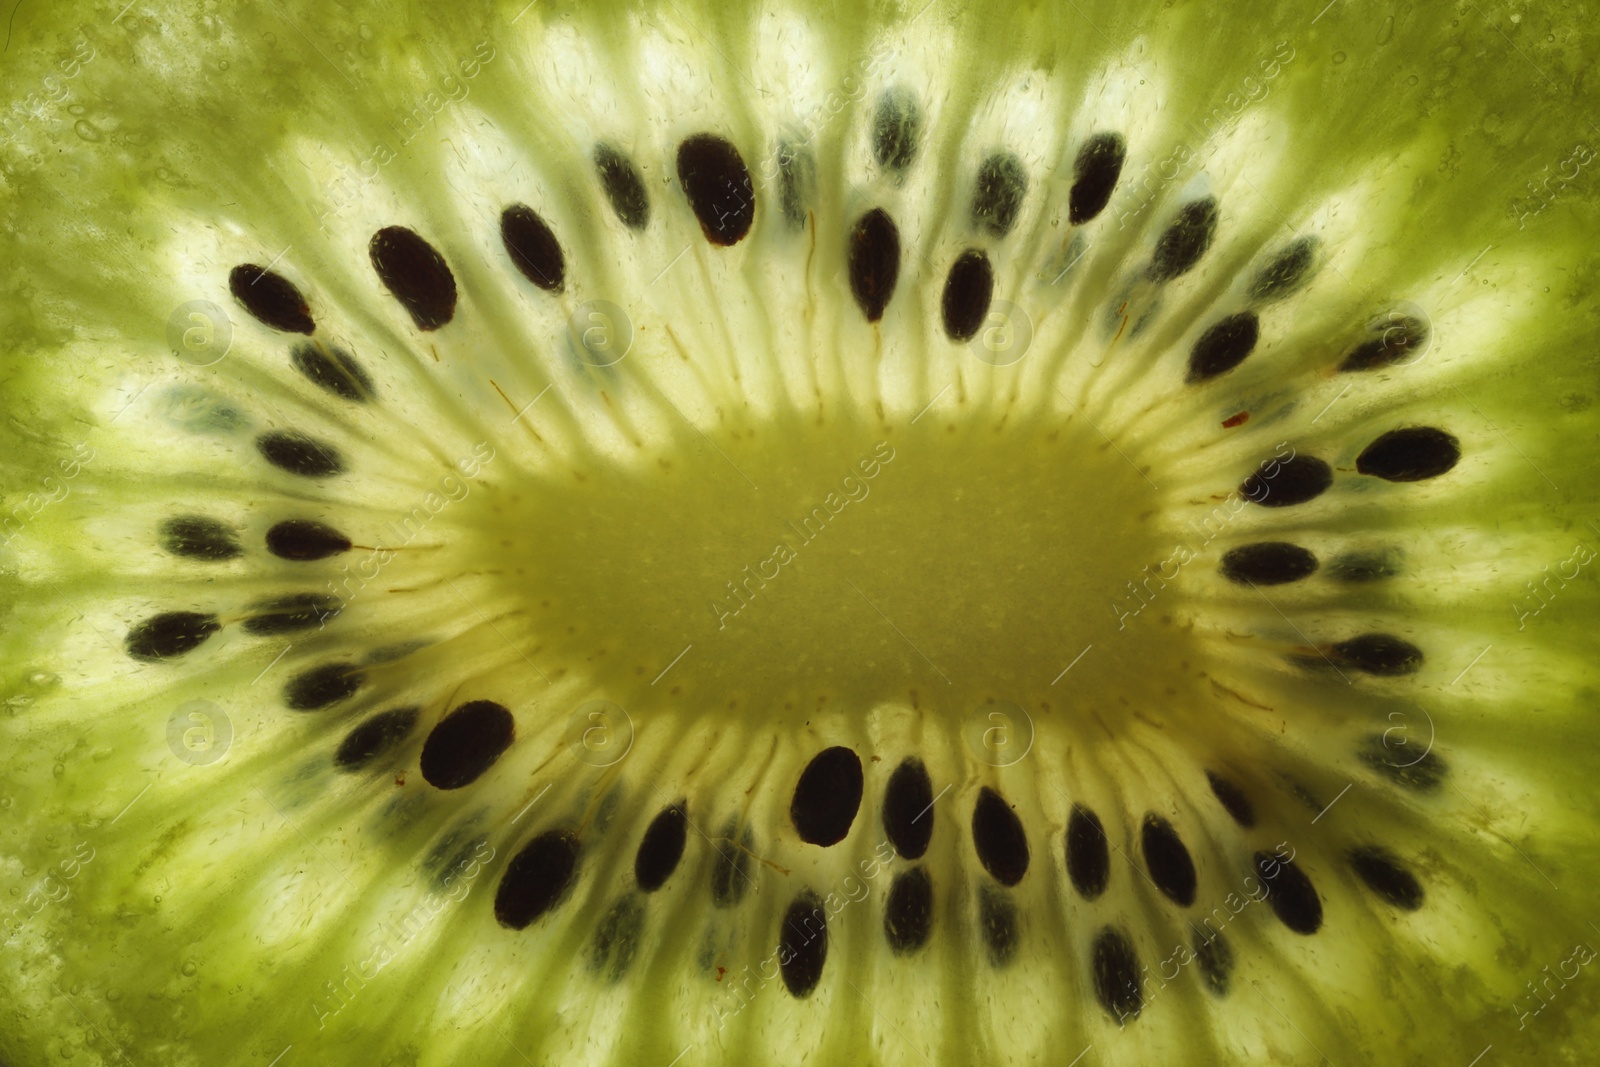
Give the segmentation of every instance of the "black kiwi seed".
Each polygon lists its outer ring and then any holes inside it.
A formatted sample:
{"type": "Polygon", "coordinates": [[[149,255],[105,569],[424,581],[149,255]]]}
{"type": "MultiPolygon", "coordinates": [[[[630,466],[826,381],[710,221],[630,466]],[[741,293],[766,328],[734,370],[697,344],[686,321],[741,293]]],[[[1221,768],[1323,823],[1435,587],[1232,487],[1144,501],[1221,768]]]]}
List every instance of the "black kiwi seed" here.
{"type": "Polygon", "coordinates": [[[1235,782],[1215,772],[1207,771],[1206,773],[1212,792],[1228,813],[1241,827],[1250,828],[1255,825],[1255,813],[1250,799],[1235,782]]]}
{"type": "Polygon", "coordinates": [[[1235,368],[1251,354],[1259,338],[1259,320],[1254,312],[1247,311],[1223,318],[1211,326],[1198,338],[1190,353],[1186,382],[1193,384],[1208,380],[1235,368]]]}
{"type": "Polygon", "coordinates": [[[1142,987],[1139,966],[1133,945],[1125,933],[1115,928],[1105,926],[1095,938],[1091,954],[1091,968],[1096,998],[1104,1009],[1119,1023],[1126,1019],[1137,1017],[1143,1006],[1142,987]]]}
{"type": "Polygon", "coordinates": [[[1318,564],[1315,555],[1303,547],[1287,542],[1259,542],[1234,548],[1223,555],[1219,569],[1225,578],[1241,584],[1274,585],[1294,582],[1308,577],[1317,570],[1318,564]]]}
{"type": "Polygon", "coordinates": [[[1027,174],[1020,159],[1010,152],[996,152],[987,157],[980,165],[975,185],[971,211],[974,226],[997,238],[1005,237],[1015,225],[1028,184],[1027,174]]]}
{"type": "Polygon", "coordinates": [[[931,935],[933,920],[933,889],[931,879],[924,868],[919,865],[896,875],[891,884],[885,906],[884,929],[886,941],[896,954],[913,954],[925,945],[931,935]]]}
{"type": "Polygon", "coordinates": [[[421,711],[414,706],[388,710],[374,715],[350,731],[341,743],[334,757],[335,764],[340,770],[351,771],[358,770],[393,748],[412,732],[421,711]]]}
{"type": "Polygon", "coordinates": [[[934,824],[932,782],[921,759],[910,757],[901,762],[891,775],[886,788],[882,816],[885,833],[898,855],[908,859],[917,859],[924,855],[930,843],[934,824]]]}
{"type": "Polygon", "coordinates": [[[591,969],[614,982],[623,978],[637,953],[644,924],[645,910],[642,901],[634,895],[628,895],[618,900],[598,923],[591,946],[589,962],[591,969]]]}
{"type": "Polygon", "coordinates": [[[677,169],[679,181],[708,241],[712,244],[725,247],[734,245],[748,234],[754,219],[755,203],[750,173],[735,146],[724,138],[710,134],[699,134],[687,138],[680,144],[677,156],[677,169]]]}
{"type": "Polygon", "coordinates": [[[610,144],[600,143],[593,149],[593,161],[602,187],[618,219],[629,229],[642,230],[648,225],[650,206],[646,189],[641,173],[628,157],[610,144]]]}
{"type": "Polygon", "coordinates": [[[1286,860],[1272,853],[1261,851],[1254,855],[1255,864],[1268,889],[1267,900],[1282,923],[1294,932],[1309,935],[1320,929],[1323,914],[1320,899],[1310,879],[1293,860],[1286,860]]]}
{"type": "Polygon", "coordinates": [[[558,240],[548,224],[531,208],[522,204],[513,204],[502,211],[500,229],[503,245],[513,264],[528,281],[547,292],[558,293],[564,288],[565,268],[564,253],[558,240]]]}
{"type": "Polygon", "coordinates": [[[494,909],[497,921],[508,928],[522,930],[560,903],[568,893],[574,880],[579,856],[579,842],[575,835],[563,830],[550,830],[532,839],[509,862],[497,888],[494,909]]]}
{"type": "Polygon", "coordinates": [[[163,521],[159,530],[160,545],[166,552],[187,558],[209,561],[228,560],[242,554],[242,548],[232,528],[220,521],[200,516],[178,516],[163,521]]]}
{"type": "Polygon", "coordinates": [[[259,435],[256,440],[257,451],[270,463],[285,472],[308,478],[321,478],[341,474],[345,469],[343,457],[333,446],[304,434],[293,431],[269,431],[259,435]]]}
{"type": "Polygon", "coordinates": [[[1249,297],[1263,303],[1280,299],[1293,293],[1308,279],[1314,262],[1317,243],[1316,238],[1307,237],[1297,239],[1279,251],[1276,256],[1260,268],[1249,284],[1249,297]]]}
{"type": "Polygon", "coordinates": [[[1306,503],[1320,495],[1333,484],[1333,470],[1327,463],[1315,457],[1297,454],[1284,461],[1276,463],[1276,472],[1258,471],[1246,479],[1239,488],[1239,492],[1253,503],[1267,507],[1287,507],[1306,503]]]}
{"type": "Polygon", "coordinates": [[[372,379],[350,353],[338,347],[324,348],[315,343],[300,343],[291,350],[291,362],[304,377],[324,391],[354,402],[367,402],[376,395],[372,379]]]}
{"type": "Polygon", "coordinates": [[[264,539],[269,552],[280,558],[295,561],[307,561],[318,560],[347,551],[352,547],[351,540],[336,529],[323,523],[310,520],[286,520],[271,526],[264,539]]]}
{"type": "Polygon", "coordinates": [[[1414,911],[1420,908],[1424,899],[1424,892],[1418,880],[1392,855],[1385,850],[1375,846],[1361,846],[1350,851],[1349,860],[1356,873],[1373,892],[1389,904],[1407,911],[1414,911]]]}
{"type": "Polygon", "coordinates": [[[796,897],[786,911],[780,935],[779,964],[784,982],[790,993],[799,999],[808,996],[819,983],[827,956],[828,942],[825,912],[820,899],[811,890],[805,890],[796,897]]]}
{"type": "Polygon", "coordinates": [[[1420,792],[1427,792],[1439,787],[1446,773],[1447,765],[1431,748],[1425,719],[1419,715],[1410,725],[1404,732],[1384,732],[1370,735],[1357,755],[1372,768],[1401,786],[1420,792]]]}
{"type": "Polygon", "coordinates": [[[187,611],[175,611],[155,615],[135,625],[128,633],[125,640],[125,650],[131,658],[147,661],[156,661],[182,655],[193,650],[222,628],[217,615],[187,611]]]}
{"type": "Polygon", "coordinates": [[[1186,273],[1194,267],[1211,245],[1217,228],[1219,213],[1217,200],[1211,196],[1183,204],[1174,220],[1157,240],[1149,270],[1150,279],[1159,282],[1170,281],[1186,273]]]}
{"type": "Polygon", "coordinates": [[[879,322],[895,290],[900,266],[900,236],[897,228],[887,213],[881,209],[874,209],[861,216],[853,228],[849,238],[849,278],[853,296],[868,322],[879,322]]]}
{"type": "Polygon", "coordinates": [[[1193,953],[1206,987],[1213,994],[1220,997],[1228,992],[1234,960],[1232,952],[1221,931],[1210,931],[1197,926],[1194,931],[1193,953]]]}
{"type": "Polygon", "coordinates": [[[1126,155],[1126,143],[1120,135],[1113,133],[1094,134],[1080,149],[1074,162],[1074,181],[1069,194],[1069,223],[1078,225],[1091,220],[1100,214],[1108,203],[1119,179],[1126,155]]]}
{"type": "Polygon", "coordinates": [[[962,342],[970,340],[982,325],[991,303],[994,284],[993,269],[987,256],[982,250],[970,249],[960,255],[950,269],[943,292],[942,307],[944,329],[952,341],[962,342]]]}
{"type": "Polygon", "coordinates": [[[684,803],[681,801],[659,812],[647,828],[636,853],[634,867],[635,877],[640,889],[648,893],[659,889],[672,874],[681,860],[686,844],[688,822],[684,803]]]}
{"type": "Polygon", "coordinates": [[[293,283],[279,274],[254,264],[242,264],[230,270],[229,285],[231,294],[254,318],[273,329],[309,335],[315,331],[315,324],[304,297],[293,283]]]}
{"type": "Polygon", "coordinates": [[[1417,646],[1394,635],[1370,632],[1333,645],[1334,656],[1339,662],[1369,674],[1388,677],[1411,674],[1419,670],[1424,660],[1424,655],[1417,646]]]}
{"type": "Polygon", "coordinates": [[[780,207],[785,221],[791,229],[800,229],[806,223],[815,183],[815,161],[808,147],[796,142],[785,142],[779,146],[777,154],[780,207]]]}
{"type": "Polygon", "coordinates": [[[989,787],[983,787],[974,808],[972,820],[972,835],[979,858],[985,869],[1002,885],[1015,886],[1025,876],[1029,863],[1029,849],[1024,829],[1018,816],[999,794],[989,787]]]}
{"type": "Polygon", "coordinates": [[[289,709],[297,711],[312,711],[324,709],[354,695],[366,681],[365,674],[353,665],[346,663],[330,663],[309,669],[291,678],[284,688],[284,700],[289,709]]]}
{"type": "Polygon", "coordinates": [[[1019,928],[1017,908],[1006,892],[986,886],[979,892],[979,925],[991,966],[998,968],[1004,967],[1014,958],[1019,942],[1019,928]]]}
{"type": "Polygon", "coordinates": [[[896,174],[904,172],[914,160],[920,146],[923,123],[922,111],[916,98],[910,90],[896,86],[883,92],[877,102],[872,125],[873,154],[879,165],[896,174]]]}
{"type": "Polygon", "coordinates": [[[253,614],[241,624],[247,632],[258,635],[273,635],[294,632],[320,625],[339,614],[344,604],[339,598],[326,594],[304,593],[290,595],[257,604],[250,609],[253,614]]]}
{"type": "Polygon", "coordinates": [[[1356,372],[1373,370],[1391,366],[1410,357],[1428,340],[1430,331],[1426,323],[1412,316],[1393,314],[1381,330],[1381,334],[1358,345],[1345,356],[1338,368],[1341,372],[1356,372]]]}
{"type": "Polygon", "coordinates": [[[418,330],[433,331],[449,323],[454,317],[458,295],[455,279],[442,255],[421,236],[406,227],[388,226],[377,231],[369,243],[369,255],[374,269],[385,286],[410,315],[418,330]]]}
{"type": "Polygon", "coordinates": [[[1414,427],[1386,432],[1372,442],[1357,458],[1357,472],[1395,482],[1415,482],[1439,476],[1453,469],[1462,457],[1458,439],[1445,431],[1430,427],[1414,427]]]}
{"type": "Polygon", "coordinates": [[[1146,815],[1141,832],[1141,842],[1147,869],[1153,882],[1170,899],[1181,906],[1187,907],[1194,902],[1197,883],[1196,871],[1190,853],[1170,821],[1151,813],[1146,815]]]}
{"type": "Polygon", "coordinates": [[[487,700],[473,700],[458,707],[434,726],[424,744],[420,761],[421,773],[427,782],[443,791],[460,788],[475,781],[492,766],[509,747],[514,739],[515,723],[511,712],[501,704],[487,700]]]}
{"type": "Polygon", "coordinates": [[[863,774],[860,758],[848,747],[836,746],[824,750],[813,758],[802,772],[793,793],[790,812],[792,822],[803,841],[826,847],[842,841],[848,833],[858,811],[863,791],[863,774]]]}
{"type": "Polygon", "coordinates": [[[1109,844],[1100,819],[1094,811],[1076,804],[1069,817],[1065,840],[1066,869],[1073,886],[1083,898],[1091,900],[1099,896],[1106,888],[1110,871],[1109,844]]]}
{"type": "Polygon", "coordinates": [[[712,841],[717,854],[712,876],[712,897],[714,906],[732,907],[741,901],[753,884],[751,873],[751,854],[754,844],[753,832],[747,825],[740,834],[737,823],[731,821],[725,825],[722,835],[712,841]]]}

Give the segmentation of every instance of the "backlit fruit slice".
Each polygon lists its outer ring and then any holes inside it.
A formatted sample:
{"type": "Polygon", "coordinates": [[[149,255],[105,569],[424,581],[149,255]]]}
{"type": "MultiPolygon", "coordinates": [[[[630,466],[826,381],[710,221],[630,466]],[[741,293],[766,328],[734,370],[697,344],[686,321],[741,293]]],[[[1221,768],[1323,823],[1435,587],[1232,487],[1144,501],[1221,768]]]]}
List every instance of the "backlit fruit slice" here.
{"type": "Polygon", "coordinates": [[[5,894],[0,1063],[36,1065],[984,1065],[1589,1063],[1597,1056],[1596,727],[1597,383],[1593,20],[1568,7],[1068,3],[512,3],[136,5],[121,11],[22,5],[12,18],[0,154],[3,375],[0,583],[0,864],[5,894]]]}

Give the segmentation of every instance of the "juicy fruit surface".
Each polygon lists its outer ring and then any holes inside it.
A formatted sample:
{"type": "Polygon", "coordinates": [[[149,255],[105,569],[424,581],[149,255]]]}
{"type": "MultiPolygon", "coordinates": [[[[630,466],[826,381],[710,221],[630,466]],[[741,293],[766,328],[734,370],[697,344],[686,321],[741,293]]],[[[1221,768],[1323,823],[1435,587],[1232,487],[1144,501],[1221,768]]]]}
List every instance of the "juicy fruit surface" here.
{"type": "Polygon", "coordinates": [[[703,1063],[1586,1062],[1594,1056],[1593,639],[1596,552],[1593,99],[1580,77],[1595,41],[1577,9],[1064,5],[935,4],[924,7],[514,4],[465,10],[175,9],[27,12],[16,20],[4,181],[3,686],[0,858],[7,893],[4,1063],[703,1063]]]}

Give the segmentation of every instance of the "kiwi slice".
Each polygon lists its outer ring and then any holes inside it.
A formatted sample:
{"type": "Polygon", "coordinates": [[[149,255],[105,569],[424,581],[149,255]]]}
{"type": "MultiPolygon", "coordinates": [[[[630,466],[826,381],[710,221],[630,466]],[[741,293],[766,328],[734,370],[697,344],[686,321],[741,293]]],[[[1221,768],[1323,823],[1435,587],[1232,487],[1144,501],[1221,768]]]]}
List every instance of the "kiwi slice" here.
{"type": "Polygon", "coordinates": [[[0,1062],[7,1064],[997,1064],[1590,1062],[1596,1054],[1594,780],[1597,373],[1592,24],[1574,7],[1066,3],[512,3],[471,5],[134,5],[114,14],[25,5],[14,17],[7,83],[29,94],[3,118],[4,556],[0,1062]]]}

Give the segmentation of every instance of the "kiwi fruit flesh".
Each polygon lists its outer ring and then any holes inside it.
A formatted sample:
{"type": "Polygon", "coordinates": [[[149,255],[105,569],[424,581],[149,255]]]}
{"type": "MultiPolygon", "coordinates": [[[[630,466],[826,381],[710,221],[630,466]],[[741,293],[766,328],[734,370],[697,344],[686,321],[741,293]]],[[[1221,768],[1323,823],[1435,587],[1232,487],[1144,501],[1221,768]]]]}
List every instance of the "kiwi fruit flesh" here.
{"type": "Polygon", "coordinates": [[[1586,1063],[1596,1056],[1594,777],[1597,388],[1593,28],[1576,7],[1312,5],[614,3],[134,5],[118,14],[26,6],[13,17],[3,180],[4,539],[0,568],[0,854],[6,897],[0,1061],[6,1064],[701,1064],[1586,1063]]]}

